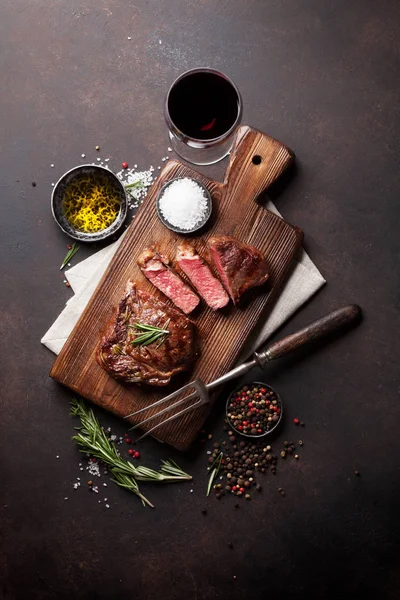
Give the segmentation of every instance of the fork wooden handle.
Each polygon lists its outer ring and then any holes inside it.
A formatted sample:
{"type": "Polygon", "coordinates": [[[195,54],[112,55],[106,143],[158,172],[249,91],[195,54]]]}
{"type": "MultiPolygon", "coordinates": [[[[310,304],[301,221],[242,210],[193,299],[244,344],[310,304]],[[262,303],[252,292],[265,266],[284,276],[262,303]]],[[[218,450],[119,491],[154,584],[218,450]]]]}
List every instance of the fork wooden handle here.
{"type": "Polygon", "coordinates": [[[326,315],[297,332],[290,335],[274,343],[265,350],[260,352],[254,352],[254,358],[262,368],[269,362],[286,355],[297,349],[325,336],[346,326],[349,326],[359,320],[361,316],[361,309],[357,304],[352,304],[347,306],[326,315]]]}

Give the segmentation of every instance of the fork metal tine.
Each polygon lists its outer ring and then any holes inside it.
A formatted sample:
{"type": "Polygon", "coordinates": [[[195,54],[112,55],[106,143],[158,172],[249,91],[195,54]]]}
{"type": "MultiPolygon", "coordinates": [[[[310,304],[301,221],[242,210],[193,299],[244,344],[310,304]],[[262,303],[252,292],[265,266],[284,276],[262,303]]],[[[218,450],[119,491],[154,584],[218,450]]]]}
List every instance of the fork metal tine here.
{"type": "Polygon", "coordinates": [[[156,413],[139,422],[129,429],[129,431],[137,429],[145,423],[168,412],[173,409],[185,403],[198,395],[195,391],[193,393],[167,407],[156,413]]]}
{"type": "MultiPolygon", "coordinates": [[[[140,441],[149,435],[155,430],[166,423],[179,417],[186,413],[195,409],[207,403],[207,400],[199,397],[199,401],[184,409],[164,420],[147,431],[135,441],[139,442],[140,441]]],[[[156,416],[158,415],[153,415],[156,416]]]]}
{"type": "Polygon", "coordinates": [[[166,396],[150,405],[131,413],[125,416],[124,419],[126,419],[130,417],[146,411],[151,408],[158,406],[179,395],[186,389],[194,386],[197,390],[196,381],[194,381],[180,388],[180,389],[166,396]]]}

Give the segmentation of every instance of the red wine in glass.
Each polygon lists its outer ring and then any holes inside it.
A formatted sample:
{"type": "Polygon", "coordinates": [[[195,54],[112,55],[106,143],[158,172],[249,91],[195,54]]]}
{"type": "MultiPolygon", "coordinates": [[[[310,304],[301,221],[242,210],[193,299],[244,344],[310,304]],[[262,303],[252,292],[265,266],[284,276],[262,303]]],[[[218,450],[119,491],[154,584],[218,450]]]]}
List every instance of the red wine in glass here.
{"type": "Polygon", "coordinates": [[[242,105],[240,94],[236,86],[228,77],[217,71],[210,69],[195,69],[180,76],[172,85],[167,95],[165,110],[165,116],[170,132],[170,138],[175,150],[179,155],[196,164],[210,164],[221,159],[228,153],[233,141],[232,136],[241,119],[242,105]]]}

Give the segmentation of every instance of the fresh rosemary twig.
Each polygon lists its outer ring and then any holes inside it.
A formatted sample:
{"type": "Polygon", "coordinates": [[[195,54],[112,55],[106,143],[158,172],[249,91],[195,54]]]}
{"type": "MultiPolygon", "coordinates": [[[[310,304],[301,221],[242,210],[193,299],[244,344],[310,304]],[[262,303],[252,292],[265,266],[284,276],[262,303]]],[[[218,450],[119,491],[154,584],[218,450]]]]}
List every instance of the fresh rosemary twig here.
{"type": "Polygon", "coordinates": [[[140,180],[137,181],[130,184],[125,185],[125,189],[129,189],[128,190],[136,188],[142,188],[144,187],[144,183],[140,180]]]}
{"type": "Polygon", "coordinates": [[[68,263],[72,258],[78,251],[80,248],[81,247],[77,245],[75,241],[71,248],[67,253],[60,267],[60,270],[62,270],[68,263]]]}
{"type": "Polygon", "coordinates": [[[140,491],[136,480],[147,482],[152,481],[175,482],[189,480],[193,478],[183,471],[172,461],[163,461],[159,472],[143,466],[136,467],[131,463],[120,456],[113,442],[109,440],[92,411],[85,403],[74,398],[71,402],[71,415],[79,417],[81,422],[81,427],[75,428],[79,431],[72,439],[78,444],[80,451],[97,458],[108,465],[113,476],[116,484],[134,493],[141,499],[143,504],[153,507],[151,503],[140,491]]]}
{"type": "Polygon", "coordinates": [[[138,180],[138,181],[128,184],[124,186],[126,191],[134,198],[137,199],[135,195],[135,192],[141,190],[146,187],[145,186],[143,182],[144,181],[138,180]]]}
{"type": "Polygon", "coordinates": [[[167,334],[171,333],[166,328],[171,320],[169,318],[162,329],[154,326],[149,325],[140,323],[136,323],[133,325],[128,325],[128,327],[135,330],[133,334],[134,336],[138,336],[130,343],[134,346],[140,345],[145,346],[149,345],[160,339],[159,345],[157,347],[163,343],[167,334]]]}
{"type": "Polygon", "coordinates": [[[220,467],[222,462],[223,454],[224,453],[220,452],[208,469],[209,473],[211,471],[207,488],[207,491],[206,496],[209,496],[210,492],[211,492],[212,486],[219,472],[220,467]]]}

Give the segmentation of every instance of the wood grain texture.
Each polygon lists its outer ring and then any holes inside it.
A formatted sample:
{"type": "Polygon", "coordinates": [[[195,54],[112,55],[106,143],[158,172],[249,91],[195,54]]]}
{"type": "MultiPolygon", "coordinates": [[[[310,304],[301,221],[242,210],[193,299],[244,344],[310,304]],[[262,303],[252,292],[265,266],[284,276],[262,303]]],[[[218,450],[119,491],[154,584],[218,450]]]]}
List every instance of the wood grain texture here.
{"type": "MultiPolygon", "coordinates": [[[[146,406],[196,377],[208,382],[223,374],[233,366],[246,339],[268,307],[283,281],[293,258],[303,239],[302,232],[261,206],[256,201],[261,192],[274,182],[293,159],[293,153],[279,142],[256,130],[242,125],[238,130],[224,182],[220,183],[204,177],[178,161],[168,162],[153,185],[86,308],[55,362],[49,375],[86,398],[122,417],[146,406]],[[243,242],[253,244],[266,255],[270,266],[270,277],[266,286],[252,292],[246,306],[238,307],[228,306],[226,310],[214,312],[204,305],[192,317],[196,325],[199,350],[199,357],[192,371],[181,378],[176,378],[170,386],[158,389],[124,385],[110,377],[95,361],[96,347],[122,296],[128,279],[134,278],[141,287],[165,300],[164,296],[153,287],[141,273],[136,263],[136,259],[145,246],[155,242],[171,259],[182,236],[168,230],[160,222],[155,211],[155,202],[159,189],[167,180],[183,176],[195,178],[207,186],[213,197],[213,213],[206,230],[191,238],[199,252],[206,254],[206,241],[211,234],[222,233],[235,236],[243,242]],[[261,157],[260,164],[254,164],[253,156],[261,157]]],[[[208,407],[203,407],[158,428],[156,437],[180,450],[186,450],[201,427],[213,403],[208,407]]],[[[142,417],[152,414],[149,409],[142,417]]]]}

